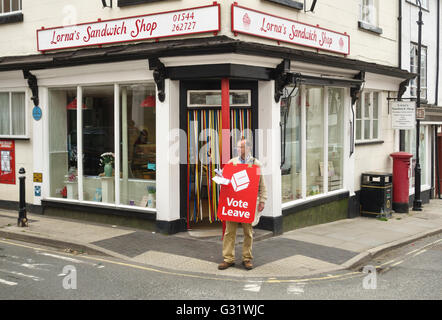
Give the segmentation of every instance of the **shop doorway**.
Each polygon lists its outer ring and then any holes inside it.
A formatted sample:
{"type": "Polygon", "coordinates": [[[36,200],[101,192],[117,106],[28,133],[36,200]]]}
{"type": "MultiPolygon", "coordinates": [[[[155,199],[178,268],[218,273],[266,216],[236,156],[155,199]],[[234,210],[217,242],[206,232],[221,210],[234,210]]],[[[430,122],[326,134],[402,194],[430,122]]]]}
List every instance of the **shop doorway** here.
{"type": "MultiPolygon", "coordinates": [[[[185,165],[181,165],[181,216],[186,219],[187,228],[193,230],[210,230],[221,228],[222,223],[217,216],[217,208],[220,188],[211,179],[216,175],[215,170],[222,168],[221,160],[222,150],[222,123],[220,82],[216,84],[199,86],[194,83],[188,84],[185,89],[181,91],[181,117],[182,128],[186,133],[186,152],[184,161],[185,165]]],[[[243,84],[230,84],[230,158],[237,156],[235,147],[238,141],[245,138],[253,142],[257,119],[256,108],[256,99],[252,97],[257,93],[252,86],[243,84]]]]}

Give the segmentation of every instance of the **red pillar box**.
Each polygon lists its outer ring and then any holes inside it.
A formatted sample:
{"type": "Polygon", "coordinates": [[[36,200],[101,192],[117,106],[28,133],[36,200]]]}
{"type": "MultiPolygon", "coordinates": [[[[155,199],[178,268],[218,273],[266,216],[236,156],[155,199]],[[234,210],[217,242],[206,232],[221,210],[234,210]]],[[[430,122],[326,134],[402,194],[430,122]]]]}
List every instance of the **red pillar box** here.
{"type": "Polygon", "coordinates": [[[409,153],[403,152],[397,152],[389,155],[393,158],[393,211],[400,213],[409,213],[409,177],[410,159],[413,155],[409,153]]]}

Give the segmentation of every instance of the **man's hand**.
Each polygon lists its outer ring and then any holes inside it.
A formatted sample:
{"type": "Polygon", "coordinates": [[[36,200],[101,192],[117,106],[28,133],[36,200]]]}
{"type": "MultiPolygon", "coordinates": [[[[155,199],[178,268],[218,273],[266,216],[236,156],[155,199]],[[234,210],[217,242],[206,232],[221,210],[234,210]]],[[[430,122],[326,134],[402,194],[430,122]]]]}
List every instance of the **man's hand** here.
{"type": "Polygon", "coordinates": [[[260,202],[258,206],[258,212],[264,211],[263,210],[265,206],[265,203],[264,202],[260,202]]]}

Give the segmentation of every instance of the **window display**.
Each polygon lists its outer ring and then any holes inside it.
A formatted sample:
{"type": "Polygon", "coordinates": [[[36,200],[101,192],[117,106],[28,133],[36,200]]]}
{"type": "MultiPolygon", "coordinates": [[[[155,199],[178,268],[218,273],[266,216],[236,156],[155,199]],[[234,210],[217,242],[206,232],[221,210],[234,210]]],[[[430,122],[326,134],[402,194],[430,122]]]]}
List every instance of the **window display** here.
{"type": "Polygon", "coordinates": [[[49,92],[49,155],[50,181],[50,196],[58,198],[78,199],[77,160],[77,138],[76,134],[77,118],[76,108],[77,106],[76,100],[77,88],[64,88],[62,89],[50,89],[49,92]]]}
{"type": "Polygon", "coordinates": [[[344,159],[345,123],[344,119],[345,113],[345,89],[341,88],[310,86],[301,86],[294,89],[290,87],[285,89],[281,102],[281,171],[282,203],[287,203],[298,199],[302,199],[342,189],[344,185],[344,159]]]}
{"type": "Polygon", "coordinates": [[[344,137],[344,130],[343,126],[344,120],[344,89],[330,88],[328,90],[328,190],[331,191],[341,189],[343,185],[343,159],[344,137]]]}
{"type": "Polygon", "coordinates": [[[115,110],[115,91],[118,86],[112,85],[49,89],[49,136],[50,197],[61,198],[111,204],[155,208],[156,174],[155,88],[154,84],[139,84],[119,86],[119,110],[115,110]],[[119,124],[119,140],[120,150],[116,153],[115,146],[116,132],[115,123],[119,124]],[[115,172],[116,162],[119,166],[120,172],[115,172]],[[77,95],[83,97],[77,104],[77,95]],[[83,147],[79,151],[79,141],[83,147]],[[114,119],[117,113],[120,119],[114,119]],[[77,112],[77,105],[82,108],[77,112]],[[78,167],[79,160],[82,166],[78,167]]]}
{"type": "Polygon", "coordinates": [[[323,187],[323,179],[324,170],[321,171],[321,166],[323,166],[324,152],[324,109],[323,88],[315,87],[306,87],[306,101],[305,105],[306,111],[306,154],[307,196],[311,196],[324,192],[323,187]]]}
{"type": "Polygon", "coordinates": [[[153,84],[148,85],[132,85],[120,87],[120,111],[121,119],[120,123],[121,151],[121,166],[122,174],[121,178],[120,199],[121,204],[148,207],[154,207],[155,194],[156,166],[156,154],[155,115],[156,105],[155,88],[153,84]]]}
{"type": "Polygon", "coordinates": [[[114,189],[115,183],[114,162],[111,156],[107,158],[105,154],[114,154],[114,86],[98,86],[96,87],[82,87],[82,101],[83,155],[83,199],[86,201],[92,201],[108,203],[115,203],[114,189]]]}
{"type": "Polygon", "coordinates": [[[302,198],[302,176],[301,171],[302,169],[301,158],[301,98],[298,89],[289,88],[285,89],[285,95],[281,100],[281,114],[282,136],[283,141],[281,147],[282,151],[281,155],[282,161],[282,202],[286,202],[302,198]]]}

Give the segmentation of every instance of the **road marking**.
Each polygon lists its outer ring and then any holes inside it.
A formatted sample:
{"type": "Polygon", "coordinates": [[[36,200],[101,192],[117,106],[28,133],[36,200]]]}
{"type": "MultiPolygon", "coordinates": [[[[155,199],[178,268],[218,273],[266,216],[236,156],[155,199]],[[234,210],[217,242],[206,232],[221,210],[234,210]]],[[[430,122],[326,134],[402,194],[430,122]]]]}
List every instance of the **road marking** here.
{"type": "MultiPolygon", "coordinates": [[[[178,276],[205,280],[226,281],[242,283],[250,281],[245,279],[237,278],[239,279],[222,277],[216,278],[217,277],[204,276],[192,274],[188,274],[169,271],[162,270],[149,267],[143,266],[127,263],[114,261],[102,258],[87,256],[80,256],[85,259],[116,265],[138,269],[153,272],[174,276],[178,276]]],[[[364,275],[360,272],[352,272],[348,273],[337,275],[323,277],[304,279],[279,279],[272,277],[267,279],[262,282],[266,283],[290,283],[305,282],[327,280],[344,278],[359,275],[364,275]]],[[[15,246],[18,246],[35,250],[45,251],[50,252],[55,252],[49,249],[38,248],[3,240],[0,240],[0,243],[4,243],[15,246]]]]}
{"type": "Polygon", "coordinates": [[[423,249],[425,250],[422,250],[413,255],[413,257],[415,257],[427,251],[427,249],[423,249]]]}
{"type": "Polygon", "coordinates": [[[45,280],[41,278],[36,276],[24,274],[20,272],[12,271],[1,269],[0,268],[0,272],[12,274],[17,276],[26,277],[24,278],[29,278],[35,281],[40,281],[45,280]]]}
{"type": "Polygon", "coordinates": [[[259,292],[261,289],[262,281],[249,281],[252,283],[246,284],[245,284],[243,289],[244,291],[259,292]]]}
{"type": "Polygon", "coordinates": [[[391,265],[390,267],[393,267],[398,265],[404,262],[404,260],[401,260],[391,265]]]}
{"type": "Polygon", "coordinates": [[[58,259],[75,263],[80,263],[78,264],[84,263],[83,261],[76,259],[68,257],[57,255],[45,252],[36,252],[40,255],[42,255],[58,259]]]}
{"type": "Polygon", "coordinates": [[[20,266],[28,269],[35,270],[50,271],[50,270],[37,267],[40,266],[52,266],[49,264],[36,264],[22,263],[24,264],[20,264],[20,266]]]}
{"type": "Polygon", "coordinates": [[[1,279],[0,278],[0,283],[5,284],[11,286],[17,285],[17,284],[16,282],[12,282],[1,279]]]}
{"type": "Polygon", "coordinates": [[[299,295],[303,293],[304,293],[304,285],[305,287],[306,283],[294,283],[296,284],[291,284],[287,289],[287,294],[290,294],[299,295]]]}
{"type": "Polygon", "coordinates": [[[382,266],[387,265],[396,261],[394,258],[393,260],[391,260],[387,262],[381,264],[378,266],[382,266]]]}

